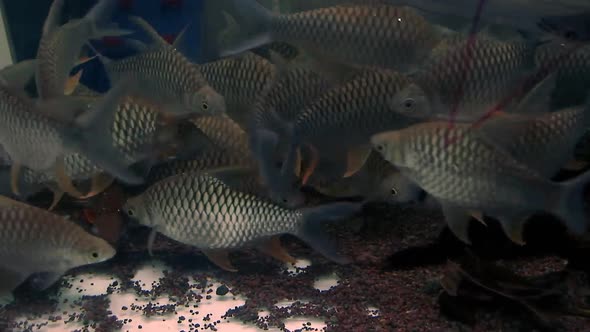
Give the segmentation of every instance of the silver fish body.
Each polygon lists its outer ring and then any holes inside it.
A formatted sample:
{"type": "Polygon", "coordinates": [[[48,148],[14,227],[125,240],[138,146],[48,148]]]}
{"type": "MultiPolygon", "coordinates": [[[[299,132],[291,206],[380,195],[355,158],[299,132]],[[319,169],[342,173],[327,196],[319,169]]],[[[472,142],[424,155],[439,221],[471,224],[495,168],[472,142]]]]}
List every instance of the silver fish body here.
{"type": "Polygon", "coordinates": [[[453,111],[457,119],[471,121],[482,116],[506,99],[512,96],[524,83],[527,75],[532,74],[535,68],[534,59],[535,47],[532,43],[524,42],[506,42],[492,39],[488,37],[477,37],[473,44],[468,48],[469,42],[466,37],[456,36],[443,40],[429,61],[414,77],[415,81],[425,90],[433,103],[431,119],[437,117],[449,118],[453,111]]]}
{"type": "Polygon", "coordinates": [[[316,208],[316,210],[292,210],[281,207],[266,199],[234,189],[214,176],[198,173],[184,173],[161,181],[152,186],[139,196],[129,199],[123,209],[129,215],[139,220],[141,224],[152,227],[159,232],[177,241],[203,249],[225,249],[242,247],[259,240],[283,233],[290,233],[301,237],[325,255],[337,261],[342,261],[341,257],[314,238],[320,236],[319,232],[314,234],[308,233],[305,229],[323,219],[342,218],[358,211],[359,205],[341,204],[316,208]]]}
{"type": "Polygon", "coordinates": [[[248,40],[223,54],[236,54],[275,41],[286,42],[323,58],[340,63],[383,67],[401,71],[412,70],[426,59],[439,40],[438,34],[432,26],[414,10],[408,7],[397,7],[386,5],[360,5],[338,6],[307,11],[293,14],[275,15],[254,1],[236,1],[233,2],[241,17],[251,19],[259,28],[252,40],[248,40]]]}
{"type": "Polygon", "coordinates": [[[476,130],[471,130],[469,124],[458,124],[450,129],[447,122],[433,122],[419,124],[400,130],[375,135],[372,140],[375,147],[386,159],[399,168],[412,180],[441,203],[450,227],[464,240],[468,241],[464,217],[469,215],[468,211],[481,211],[499,218],[507,234],[517,241],[522,241],[522,227],[527,217],[534,212],[545,211],[555,214],[563,220],[571,231],[578,233],[583,231],[587,228],[583,204],[582,193],[588,177],[588,173],[567,183],[555,183],[542,176],[479,137],[476,130]]]}
{"type": "Polygon", "coordinates": [[[239,123],[242,128],[247,128],[251,112],[251,106],[264,92],[272,82],[276,71],[274,65],[264,58],[252,53],[245,54],[228,58],[205,64],[200,67],[201,72],[209,84],[225,98],[227,113],[233,120],[239,123]]]}
{"type": "Polygon", "coordinates": [[[115,255],[115,250],[105,241],[86,232],[79,226],[57,215],[32,206],[27,206],[21,203],[17,203],[12,206],[0,206],[0,268],[3,276],[2,293],[8,293],[33,273],[48,272],[52,274],[51,278],[45,282],[42,288],[48,287],[69,269],[89,264],[102,262],[109,259],[115,255]]]}

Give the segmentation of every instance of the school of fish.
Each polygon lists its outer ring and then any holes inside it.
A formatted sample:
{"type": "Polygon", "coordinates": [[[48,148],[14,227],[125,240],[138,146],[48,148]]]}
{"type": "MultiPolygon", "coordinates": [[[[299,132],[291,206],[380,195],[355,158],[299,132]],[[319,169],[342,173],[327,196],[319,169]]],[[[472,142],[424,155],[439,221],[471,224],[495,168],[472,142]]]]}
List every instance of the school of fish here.
{"type": "MultiPolygon", "coordinates": [[[[54,0],[46,18],[36,57],[0,70],[0,144],[2,151],[0,213],[0,298],[10,298],[13,290],[32,276],[35,288],[46,289],[72,268],[104,262],[116,255],[116,245],[54,212],[66,195],[74,202],[85,202],[116,184],[130,189],[119,213],[151,231],[146,241],[149,255],[158,255],[155,244],[158,234],[198,249],[220,268],[237,272],[228,255],[229,251],[252,247],[285,263],[297,261],[280,245],[281,234],[292,234],[328,259],[340,264],[352,263],[324,227],[327,222],[336,222],[362,214],[366,203],[424,204],[428,197],[457,238],[470,244],[469,226],[472,221],[500,223],[508,239],[524,245],[523,229],[532,215],[541,211],[556,216],[573,236],[586,233],[590,219],[585,207],[584,189],[590,181],[590,131],[590,55],[588,19],[589,6],[574,0],[561,7],[539,7],[521,20],[510,20],[515,5],[497,1],[477,32],[462,26],[444,26],[448,12],[432,1],[327,1],[324,7],[283,14],[270,11],[255,0],[220,0],[228,27],[222,31],[204,26],[208,52],[218,59],[200,64],[182,52],[186,28],[169,44],[148,21],[131,15],[128,19],[136,29],[122,29],[110,22],[118,1],[100,0],[85,16],[62,24],[64,0],[54,0]],[[100,60],[111,83],[110,90],[100,93],[81,83],[84,63],[100,60]],[[114,60],[96,49],[91,41],[115,35],[133,47],[134,55],[114,60]],[[47,190],[54,194],[50,206],[34,206],[30,197],[47,190]],[[565,168],[580,174],[562,182],[553,178],[565,168]],[[309,191],[329,199],[330,203],[310,204],[309,191]],[[147,44],[130,36],[137,31],[149,37],[147,44]],[[499,30],[498,21],[512,23],[499,30]],[[36,93],[25,88],[32,81],[36,93]]],[[[468,17],[462,10],[453,14],[468,17]]]]}

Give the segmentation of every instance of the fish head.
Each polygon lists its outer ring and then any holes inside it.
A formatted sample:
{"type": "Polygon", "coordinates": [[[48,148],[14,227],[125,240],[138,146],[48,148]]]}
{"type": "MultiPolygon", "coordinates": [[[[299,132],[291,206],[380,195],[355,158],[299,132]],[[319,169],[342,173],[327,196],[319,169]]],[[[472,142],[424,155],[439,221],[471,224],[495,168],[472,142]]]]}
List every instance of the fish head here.
{"type": "Polygon", "coordinates": [[[383,178],[379,183],[377,192],[381,194],[381,198],[386,202],[394,204],[417,202],[419,200],[421,192],[421,188],[414,183],[400,172],[395,172],[383,178]]]}
{"type": "Polygon", "coordinates": [[[371,137],[371,143],[375,151],[376,151],[386,160],[395,166],[400,167],[411,167],[411,161],[405,150],[405,145],[403,139],[402,131],[397,130],[395,131],[389,131],[376,134],[371,137]]]}
{"type": "Polygon", "coordinates": [[[143,195],[133,197],[129,198],[123,206],[121,211],[130,218],[137,221],[142,225],[146,226],[151,227],[155,226],[145,204],[143,195]]]}
{"type": "Polygon", "coordinates": [[[426,119],[431,116],[433,110],[429,99],[425,91],[418,85],[414,83],[410,84],[393,95],[388,102],[390,109],[401,115],[412,118],[426,119]]]}
{"type": "Polygon", "coordinates": [[[185,93],[184,98],[185,107],[190,110],[200,115],[221,115],[226,113],[226,105],[224,97],[211,87],[206,85],[197,90],[185,93]]]}
{"type": "Polygon", "coordinates": [[[82,241],[78,241],[76,246],[75,246],[69,250],[65,257],[70,257],[70,264],[73,266],[80,266],[99,263],[106,261],[115,256],[116,250],[107,242],[103,239],[95,236],[90,236],[82,241]]]}

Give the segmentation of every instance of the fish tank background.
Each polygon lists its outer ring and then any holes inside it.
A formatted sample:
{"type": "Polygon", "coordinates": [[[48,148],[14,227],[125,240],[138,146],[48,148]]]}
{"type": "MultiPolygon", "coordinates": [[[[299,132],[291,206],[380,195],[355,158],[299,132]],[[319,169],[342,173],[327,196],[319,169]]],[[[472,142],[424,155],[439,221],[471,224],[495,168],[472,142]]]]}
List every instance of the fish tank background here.
{"type": "MultiPolygon", "coordinates": [[[[590,320],[574,316],[579,298],[571,294],[572,289],[586,291],[590,251],[587,246],[574,246],[559,224],[550,218],[538,217],[535,228],[526,229],[527,246],[520,247],[507,240],[497,224],[472,224],[471,233],[474,245],[468,248],[454,237],[444,225],[440,211],[413,205],[393,206],[374,203],[365,209],[362,217],[334,226],[333,232],[344,252],[355,260],[354,264],[342,266],[331,263],[294,237],[283,236],[284,247],[299,261],[294,265],[284,264],[252,250],[235,251],[231,255],[232,262],[240,270],[235,273],[222,271],[196,250],[158,235],[152,258],[145,250],[149,229],[132,228],[123,233],[116,257],[111,261],[70,271],[58,284],[43,292],[33,292],[24,285],[16,291],[16,303],[0,308],[0,331],[385,331],[527,331],[557,328],[568,331],[590,331],[590,320]],[[487,259],[480,262],[475,256],[487,259]]],[[[114,19],[121,27],[132,28],[125,15],[138,15],[147,20],[166,40],[171,41],[190,22],[190,47],[182,50],[191,60],[201,63],[213,60],[200,45],[203,32],[203,24],[225,24],[223,17],[202,17],[203,6],[216,6],[217,2],[206,0],[122,0],[114,19]]],[[[42,25],[51,1],[3,0],[2,4],[3,16],[14,63],[35,57],[42,25]]],[[[110,85],[100,62],[93,60],[83,65],[84,71],[81,82],[98,91],[107,91],[110,85]]],[[[336,1],[269,1],[261,3],[280,12],[294,12],[340,2],[336,1]]],[[[92,42],[107,57],[120,58],[133,54],[116,37],[92,42]]],[[[67,0],[64,20],[81,16],[96,2],[91,0],[67,0]]],[[[87,217],[78,211],[64,211],[71,219],[83,222],[87,217]]],[[[145,41],[149,40],[138,31],[133,37],[145,41]]]]}

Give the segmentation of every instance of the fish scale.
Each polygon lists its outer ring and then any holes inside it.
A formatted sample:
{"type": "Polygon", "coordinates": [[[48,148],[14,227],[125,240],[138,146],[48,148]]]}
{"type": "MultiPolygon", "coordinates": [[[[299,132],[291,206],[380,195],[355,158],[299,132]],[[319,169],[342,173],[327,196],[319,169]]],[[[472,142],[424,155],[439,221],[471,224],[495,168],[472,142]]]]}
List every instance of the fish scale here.
{"type": "Polygon", "coordinates": [[[2,295],[11,291],[33,273],[43,272],[52,274],[44,284],[43,288],[50,286],[64,273],[68,270],[75,267],[99,262],[110,259],[115,254],[115,250],[105,241],[88,233],[79,226],[67,220],[60,216],[38,208],[17,202],[11,202],[7,203],[7,199],[2,198],[2,206],[0,206],[0,270],[3,274],[3,283],[0,288],[2,295]]]}
{"type": "Polygon", "coordinates": [[[430,24],[413,10],[407,7],[383,6],[339,6],[280,16],[273,20],[271,29],[274,39],[300,45],[310,46],[315,50],[321,46],[322,55],[328,58],[341,59],[345,62],[363,65],[372,65],[401,70],[406,66],[414,65],[425,59],[429,50],[437,44],[436,34],[430,24]]]}
{"type": "Polygon", "coordinates": [[[346,133],[347,141],[361,138],[360,142],[354,143],[363,143],[371,134],[390,128],[396,128],[404,125],[410,120],[393,111],[389,104],[395,94],[410,84],[409,80],[397,73],[384,71],[380,72],[370,71],[347,83],[329,91],[301,112],[294,123],[294,134],[296,138],[315,142],[331,137],[343,138],[339,135],[346,133]]]}
{"type": "Polygon", "coordinates": [[[416,74],[415,79],[421,87],[425,89],[431,97],[436,99],[439,104],[437,108],[433,109],[436,113],[449,114],[458,99],[457,112],[471,117],[483,114],[509,96],[523,83],[526,75],[534,70],[534,63],[535,45],[525,42],[506,42],[492,39],[485,36],[477,38],[472,47],[472,54],[467,59],[467,38],[459,36],[454,36],[443,41],[434,52],[429,62],[416,74]]]}
{"type": "Polygon", "coordinates": [[[295,228],[301,213],[281,208],[259,197],[234,190],[215,177],[196,173],[185,173],[162,181],[149,188],[142,196],[142,201],[148,208],[151,220],[158,223],[157,230],[165,235],[184,243],[196,246],[203,249],[228,248],[240,247],[254,240],[291,231],[295,228]]]}
{"type": "Polygon", "coordinates": [[[62,140],[59,131],[63,125],[52,119],[45,116],[35,108],[32,101],[25,96],[18,95],[9,90],[5,87],[0,87],[0,100],[4,100],[0,105],[0,141],[14,163],[22,164],[34,170],[42,171],[50,169],[54,164],[56,160],[63,152],[62,140]]]}
{"type": "Polygon", "coordinates": [[[204,116],[191,120],[193,124],[201,130],[218,148],[226,150],[242,151],[242,153],[247,154],[248,152],[248,135],[240,126],[240,125],[227,116],[204,116]]]}
{"type": "Polygon", "coordinates": [[[547,202],[551,195],[555,195],[557,186],[536,174],[502,153],[498,153],[494,148],[477,139],[474,133],[469,129],[469,125],[456,125],[451,131],[451,137],[461,137],[448,144],[448,123],[441,122],[421,124],[399,131],[399,143],[400,154],[396,156],[386,154],[385,158],[402,167],[411,169],[412,178],[425,190],[441,200],[448,200],[460,206],[483,209],[509,207],[525,210],[538,210],[540,202],[547,202]]]}
{"type": "Polygon", "coordinates": [[[244,106],[252,105],[256,99],[267,87],[273,80],[275,73],[275,69],[274,65],[264,58],[251,53],[216,61],[202,65],[200,69],[205,78],[214,89],[224,96],[226,102],[228,115],[238,122],[244,127],[247,125],[247,121],[249,110],[245,110],[244,106]]]}
{"type": "MultiPolygon", "coordinates": [[[[126,97],[118,106],[112,128],[112,134],[114,145],[124,156],[126,164],[131,164],[137,161],[137,158],[145,154],[147,146],[156,142],[156,137],[159,128],[158,123],[160,110],[159,106],[136,97],[126,97]]],[[[96,164],[83,155],[78,153],[69,153],[64,156],[65,171],[69,178],[76,180],[86,180],[103,171],[96,164]]],[[[41,183],[52,182],[56,180],[54,172],[37,172],[31,169],[25,169],[23,175],[25,183],[30,184],[37,184],[41,183]]]]}

